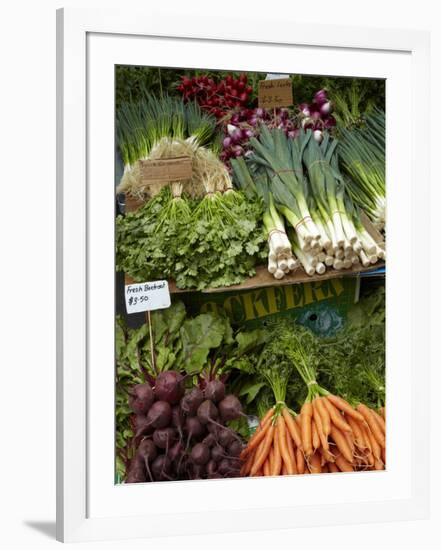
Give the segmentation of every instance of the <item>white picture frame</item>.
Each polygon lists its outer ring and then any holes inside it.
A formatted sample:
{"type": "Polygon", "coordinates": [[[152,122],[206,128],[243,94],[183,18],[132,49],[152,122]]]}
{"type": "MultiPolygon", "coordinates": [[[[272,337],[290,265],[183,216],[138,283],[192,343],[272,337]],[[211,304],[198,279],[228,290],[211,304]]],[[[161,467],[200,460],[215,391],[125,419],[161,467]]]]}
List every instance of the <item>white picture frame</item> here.
{"type": "Polygon", "coordinates": [[[422,518],[427,517],[429,504],[428,431],[428,272],[419,267],[427,264],[429,226],[428,213],[429,185],[428,133],[429,35],[423,32],[306,25],[283,18],[274,29],[253,16],[253,25],[224,17],[169,18],[122,10],[64,9],[57,11],[57,331],[57,539],[63,542],[267,529],[422,518]],[[115,486],[113,482],[113,401],[114,245],[113,234],[114,200],[114,142],[113,125],[114,91],[111,68],[120,63],[130,64],[325,74],[387,78],[387,154],[388,222],[387,326],[388,468],[385,472],[262,479],[243,479],[115,486]],[[215,504],[206,508],[207,496],[216,493],[215,504]]]}

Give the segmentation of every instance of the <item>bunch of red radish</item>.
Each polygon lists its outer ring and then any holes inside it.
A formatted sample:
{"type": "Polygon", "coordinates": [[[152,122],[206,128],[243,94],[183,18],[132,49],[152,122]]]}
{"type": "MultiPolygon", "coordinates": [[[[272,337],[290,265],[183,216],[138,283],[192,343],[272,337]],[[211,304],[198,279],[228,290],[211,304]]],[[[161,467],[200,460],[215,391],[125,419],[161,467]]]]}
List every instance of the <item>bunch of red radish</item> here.
{"type": "Polygon", "coordinates": [[[276,127],[283,130],[288,137],[293,138],[297,136],[299,131],[294,120],[290,115],[288,109],[282,108],[270,111],[260,108],[244,109],[232,112],[224,121],[224,132],[225,136],[222,143],[223,147],[220,158],[226,165],[230,159],[246,155],[250,138],[254,137],[258,134],[260,125],[263,124],[270,128],[276,127]]]}
{"type": "Polygon", "coordinates": [[[322,139],[322,134],[323,130],[329,130],[336,125],[336,119],[332,116],[333,108],[332,102],[329,100],[326,89],[322,89],[315,93],[312,103],[303,103],[299,105],[301,123],[301,127],[305,129],[312,129],[314,137],[319,143],[322,139]]]}
{"type": "Polygon", "coordinates": [[[229,111],[246,107],[250,104],[251,96],[253,91],[252,87],[247,85],[247,75],[241,74],[238,78],[228,75],[223,79],[216,81],[204,75],[191,77],[182,76],[181,81],[177,88],[182,93],[184,101],[196,101],[202,108],[215,116],[218,120],[224,117],[229,111]]]}
{"type": "Polygon", "coordinates": [[[323,130],[328,130],[335,126],[336,121],[332,114],[333,106],[327,95],[326,90],[321,89],[314,96],[313,102],[309,104],[305,103],[300,104],[293,112],[286,108],[281,108],[270,111],[259,108],[235,110],[230,115],[223,119],[224,131],[223,148],[220,155],[221,160],[228,166],[230,159],[247,155],[249,148],[249,139],[259,134],[259,125],[264,124],[269,128],[277,128],[283,130],[287,137],[292,139],[297,137],[301,127],[305,129],[312,129],[315,140],[321,143],[323,130]]]}
{"type": "Polygon", "coordinates": [[[182,94],[184,101],[196,101],[204,110],[214,115],[222,126],[225,135],[220,156],[221,160],[229,167],[229,159],[247,155],[249,139],[257,134],[259,125],[264,124],[271,128],[283,129],[288,137],[295,138],[299,132],[299,128],[312,129],[315,140],[321,142],[323,130],[329,130],[336,125],[336,119],[332,116],[333,106],[324,88],[316,92],[311,103],[301,103],[292,114],[287,108],[281,108],[270,112],[260,108],[253,107],[253,88],[247,84],[247,75],[241,74],[238,78],[228,75],[223,79],[217,81],[205,75],[191,77],[183,76],[177,88],[182,94]]]}
{"type": "Polygon", "coordinates": [[[147,383],[136,385],[130,390],[129,405],[134,414],[133,421],[136,451],[129,465],[125,482],[132,483],[172,480],[207,479],[239,476],[240,462],[239,456],[245,446],[242,439],[225,424],[243,415],[240,401],[233,395],[225,395],[225,385],[218,379],[208,381],[203,389],[196,387],[185,390],[183,375],[174,371],[167,371],[159,374],[153,387],[147,383]]]}

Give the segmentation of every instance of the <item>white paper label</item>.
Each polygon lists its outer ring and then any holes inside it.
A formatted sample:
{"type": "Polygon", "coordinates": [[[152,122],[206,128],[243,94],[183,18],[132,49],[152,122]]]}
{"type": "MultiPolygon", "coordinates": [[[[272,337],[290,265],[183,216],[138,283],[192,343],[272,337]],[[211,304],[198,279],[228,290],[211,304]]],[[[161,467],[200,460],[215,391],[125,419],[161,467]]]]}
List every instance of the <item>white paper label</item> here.
{"type": "Polygon", "coordinates": [[[287,74],[273,73],[267,73],[265,80],[267,80],[282,79],[289,78],[289,75],[287,74]]]}
{"type": "Polygon", "coordinates": [[[158,281],[138,283],[127,285],[125,285],[125,300],[127,312],[128,314],[167,308],[171,306],[170,294],[167,280],[158,281]]]}

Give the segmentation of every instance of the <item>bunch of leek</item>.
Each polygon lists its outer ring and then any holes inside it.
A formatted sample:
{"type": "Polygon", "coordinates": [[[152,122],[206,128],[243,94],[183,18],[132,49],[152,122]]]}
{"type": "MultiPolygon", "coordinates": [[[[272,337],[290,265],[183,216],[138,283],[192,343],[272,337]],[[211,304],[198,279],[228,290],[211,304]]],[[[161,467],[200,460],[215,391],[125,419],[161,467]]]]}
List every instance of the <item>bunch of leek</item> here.
{"type": "MultiPolygon", "coordinates": [[[[302,132],[294,139],[288,139],[280,129],[269,130],[263,126],[258,140],[253,137],[250,141],[254,152],[246,159],[255,182],[267,181],[267,211],[270,215],[274,226],[280,212],[291,227],[293,259],[297,258],[308,275],[323,274],[328,266],[338,270],[347,269],[361,262],[365,267],[385,257],[385,252],[377,245],[361,223],[358,210],[353,204],[344,179],[339,170],[337,153],[338,143],[326,134],[320,144],[315,141],[310,130],[302,132]]],[[[280,228],[285,226],[280,219],[280,228]]],[[[233,168],[237,171],[233,162],[233,168]]]]}
{"type": "Polygon", "coordinates": [[[283,220],[275,205],[273,196],[269,189],[269,182],[265,172],[255,174],[251,175],[248,167],[243,157],[231,160],[235,183],[250,200],[255,200],[256,197],[260,198],[265,206],[265,210],[263,216],[263,224],[269,247],[268,256],[268,271],[277,279],[283,278],[285,274],[296,269],[300,265],[293,253],[291,244],[288,238],[283,220]]]}
{"type": "Polygon", "coordinates": [[[348,175],[347,185],[348,191],[354,202],[362,208],[369,216],[373,222],[381,231],[385,226],[386,209],[385,188],[385,115],[384,111],[376,109],[371,114],[367,116],[363,127],[350,130],[342,129],[341,134],[341,141],[339,145],[339,154],[341,158],[343,171],[348,175]]]}

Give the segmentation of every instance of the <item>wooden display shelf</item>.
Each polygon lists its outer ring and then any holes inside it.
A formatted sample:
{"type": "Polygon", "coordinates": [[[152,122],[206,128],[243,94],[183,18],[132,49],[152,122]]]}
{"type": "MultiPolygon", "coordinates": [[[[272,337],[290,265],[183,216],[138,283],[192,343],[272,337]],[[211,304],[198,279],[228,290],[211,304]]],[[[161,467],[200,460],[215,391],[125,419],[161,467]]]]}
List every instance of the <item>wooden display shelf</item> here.
{"type": "MultiPolygon", "coordinates": [[[[281,286],[326,280],[343,277],[351,277],[374,271],[385,266],[385,262],[380,261],[366,268],[359,264],[348,269],[336,270],[333,268],[327,268],[326,272],[322,275],[316,274],[312,276],[308,276],[302,267],[297,268],[296,270],[286,275],[281,279],[277,280],[268,271],[266,265],[258,265],[256,268],[256,275],[247,279],[241,284],[215,288],[210,288],[202,290],[203,293],[216,293],[241,290],[253,289],[261,287],[270,287],[281,286]]],[[[384,249],[385,244],[382,234],[378,231],[364,212],[361,212],[361,220],[367,231],[378,245],[384,249]]],[[[144,203],[132,198],[126,197],[126,211],[134,211],[144,203]]],[[[171,293],[196,292],[196,289],[179,289],[173,280],[169,280],[169,289],[171,293]]],[[[129,276],[125,274],[125,284],[133,284],[135,281],[129,276]]]]}
{"type": "MultiPolygon", "coordinates": [[[[373,265],[365,268],[359,264],[349,269],[336,270],[334,269],[329,269],[322,275],[316,274],[309,277],[301,267],[291,273],[284,276],[283,279],[277,280],[269,273],[265,265],[260,265],[256,267],[256,275],[247,279],[241,284],[215,288],[209,288],[201,290],[202,293],[216,293],[241,290],[297,284],[325,280],[342,277],[349,277],[358,276],[363,273],[367,273],[385,267],[385,262],[380,261],[373,265]]],[[[169,289],[171,293],[196,292],[196,289],[179,289],[173,280],[169,280],[169,289]]],[[[129,276],[125,274],[125,284],[133,284],[135,281],[129,276]]]]}

